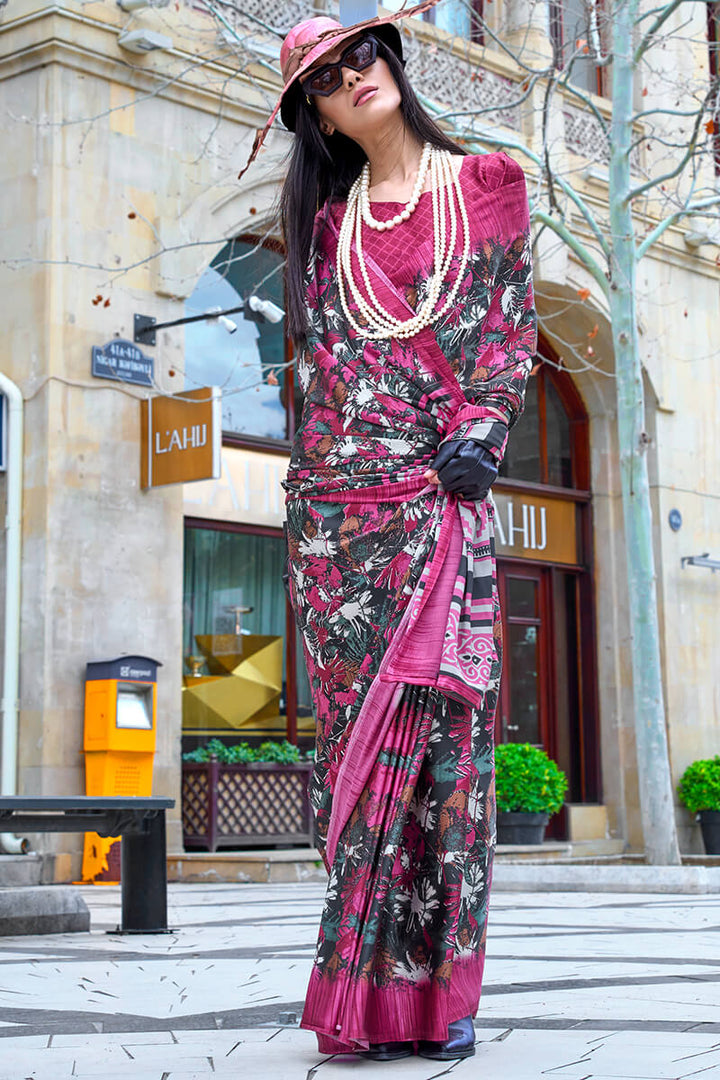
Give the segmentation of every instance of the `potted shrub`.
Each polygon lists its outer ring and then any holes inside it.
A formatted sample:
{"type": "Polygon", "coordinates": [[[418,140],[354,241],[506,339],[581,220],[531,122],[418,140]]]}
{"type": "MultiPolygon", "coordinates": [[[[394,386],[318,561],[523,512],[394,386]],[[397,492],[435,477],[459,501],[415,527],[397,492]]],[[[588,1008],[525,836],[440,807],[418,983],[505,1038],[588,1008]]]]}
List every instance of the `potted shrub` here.
{"type": "Polygon", "coordinates": [[[312,761],[303,758],[298,747],[288,742],[266,741],[255,749],[245,742],[228,746],[216,737],[201,747],[183,754],[182,775],[182,811],[184,844],[186,848],[205,848],[212,853],[220,847],[268,846],[282,844],[312,844],[312,819],[307,790],[312,761]]]}
{"type": "Polygon", "coordinates": [[[716,755],[713,759],[697,760],[688,766],[682,776],[677,789],[680,800],[690,812],[696,814],[700,824],[706,853],[710,855],[720,854],[720,756],[716,755]]]}
{"type": "Polygon", "coordinates": [[[561,809],[567,788],[567,779],[564,773],[544,751],[529,744],[506,743],[498,745],[495,752],[496,774],[496,792],[498,816],[498,844],[541,844],[550,815],[561,809]]]}

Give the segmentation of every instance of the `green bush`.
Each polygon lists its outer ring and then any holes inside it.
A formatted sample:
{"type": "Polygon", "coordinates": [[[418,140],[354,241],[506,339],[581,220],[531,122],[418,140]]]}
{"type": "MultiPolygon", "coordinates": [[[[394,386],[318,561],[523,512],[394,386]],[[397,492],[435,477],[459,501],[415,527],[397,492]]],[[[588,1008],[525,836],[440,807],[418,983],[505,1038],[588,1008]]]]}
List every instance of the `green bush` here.
{"type": "Polygon", "coordinates": [[[255,761],[266,762],[271,762],[283,764],[291,764],[300,760],[300,752],[297,746],[285,740],[281,743],[274,741],[269,741],[263,742],[255,752],[255,761]]]}
{"type": "Polygon", "coordinates": [[[254,749],[246,742],[227,746],[219,739],[213,738],[204,746],[183,754],[183,760],[193,762],[207,762],[214,755],[220,763],[227,764],[258,762],[271,762],[285,764],[293,764],[301,759],[301,753],[298,747],[285,740],[281,742],[267,741],[254,749]]]}
{"type": "Polygon", "coordinates": [[[568,784],[565,774],[544,751],[529,744],[506,743],[498,745],[495,751],[497,809],[504,812],[556,813],[562,807],[568,784]]]}
{"type": "Polygon", "coordinates": [[[687,767],[681,778],[677,789],[680,800],[690,812],[695,813],[705,810],[720,811],[720,755],[713,758],[695,761],[687,767]]]}

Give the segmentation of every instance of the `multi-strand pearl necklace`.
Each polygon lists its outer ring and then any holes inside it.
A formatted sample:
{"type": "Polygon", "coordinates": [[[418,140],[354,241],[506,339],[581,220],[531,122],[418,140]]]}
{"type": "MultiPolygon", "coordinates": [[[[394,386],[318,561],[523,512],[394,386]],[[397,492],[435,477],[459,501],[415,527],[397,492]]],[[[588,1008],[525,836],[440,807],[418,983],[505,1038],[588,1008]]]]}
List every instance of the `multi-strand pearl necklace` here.
{"type": "MultiPolygon", "coordinates": [[[[463,278],[469,257],[470,235],[467,213],[458,175],[454,169],[450,152],[425,144],[419,174],[426,154],[431,178],[434,253],[433,270],[427,284],[427,294],[414,316],[404,320],[396,318],[379,302],[370,280],[362,245],[362,223],[367,221],[365,209],[370,217],[368,192],[370,175],[368,162],[350,190],[338,240],[338,284],[341,303],[348,322],[359,335],[374,340],[389,338],[403,339],[411,337],[444,315],[454,301],[463,278]],[[458,229],[458,211],[463,233],[460,261],[455,279],[441,308],[435,309],[455,254],[458,229]],[[368,298],[362,294],[354,276],[352,261],[352,239],[368,298]],[[348,307],[348,291],[367,325],[361,327],[348,307]]],[[[376,227],[388,224],[392,227],[409,219],[418,202],[424,181],[420,184],[417,179],[411,200],[402,212],[387,223],[373,221],[376,227]]]]}
{"type": "Polygon", "coordinates": [[[379,231],[390,230],[402,222],[407,221],[416,208],[424,188],[431,159],[432,144],[426,143],[423,149],[411,198],[400,213],[385,221],[377,221],[372,215],[369,197],[370,167],[367,162],[361,173],[360,202],[363,220],[371,229],[379,231]]]}

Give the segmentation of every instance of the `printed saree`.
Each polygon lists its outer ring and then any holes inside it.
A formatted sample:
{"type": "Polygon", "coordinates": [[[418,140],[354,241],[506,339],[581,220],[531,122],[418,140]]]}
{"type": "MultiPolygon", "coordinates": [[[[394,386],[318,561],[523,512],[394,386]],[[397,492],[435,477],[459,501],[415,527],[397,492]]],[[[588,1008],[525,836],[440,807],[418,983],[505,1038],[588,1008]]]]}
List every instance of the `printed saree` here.
{"type": "MultiPolygon", "coordinates": [[[[480,997],[495,827],[493,728],[501,665],[500,621],[495,572],[492,501],[469,502],[427,484],[423,477],[443,440],[470,437],[481,441],[500,461],[509,429],[521,412],[535,345],[527,196],[522,170],[503,153],[463,159],[460,178],[470,221],[471,256],[455,303],[440,322],[407,340],[370,341],[353,333],[344,316],[337,289],[337,237],[345,203],[318,215],[307,281],[310,333],[297,367],[305,399],[286,484],[290,590],[310,678],[317,729],[316,761],[309,791],[316,818],[316,843],[328,870],[329,882],[302,1025],[317,1032],[321,1052],[349,1052],[382,1041],[447,1038],[448,1022],[476,1012],[480,997]]],[[[433,259],[431,195],[424,193],[412,218],[397,229],[367,236],[365,255],[379,300],[397,317],[407,318],[421,301],[433,259]]],[[[396,213],[397,203],[373,203],[374,216],[384,220],[396,213]]]]}

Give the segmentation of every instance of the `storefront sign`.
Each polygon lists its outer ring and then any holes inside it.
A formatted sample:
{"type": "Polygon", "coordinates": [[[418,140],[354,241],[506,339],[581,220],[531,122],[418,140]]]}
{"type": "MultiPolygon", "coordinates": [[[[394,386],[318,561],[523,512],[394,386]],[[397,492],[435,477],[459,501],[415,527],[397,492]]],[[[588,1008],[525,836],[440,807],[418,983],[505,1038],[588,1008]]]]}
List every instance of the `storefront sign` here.
{"type": "Polygon", "coordinates": [[[92,376],[149,387],[153,385],[153,358],[144,355],[138,346],[124,339],[116,339],[104,345],[92,347],[92,376]]]}
{"type": "Polygon", "coordinates": [[[554,562],[575,565],[579,563],[577,546],[576,504],[571,500],[492,490],[496,508],[495,527],[496,552],[498,556],[511,556],[546,562],[554,562]]]}
{"type": "Polygon", "coordinates": [[[173,396],[159,396],[141,401],[141,488],[147,488],[170,484],[202,480],[220,477],[221,428],[221,396],[218,388],[210,387],[186,392],[173,396]]]}
{"type": "Polygon", "coordinates": [[[281,483],[287,472],[290,457],[230,447],[222,449],[222,467],[219,479],[191,485],[184,493],[184,511],[187,516],[276,527],[280,528],[285,517],[285,495],[281,483]]]}

